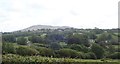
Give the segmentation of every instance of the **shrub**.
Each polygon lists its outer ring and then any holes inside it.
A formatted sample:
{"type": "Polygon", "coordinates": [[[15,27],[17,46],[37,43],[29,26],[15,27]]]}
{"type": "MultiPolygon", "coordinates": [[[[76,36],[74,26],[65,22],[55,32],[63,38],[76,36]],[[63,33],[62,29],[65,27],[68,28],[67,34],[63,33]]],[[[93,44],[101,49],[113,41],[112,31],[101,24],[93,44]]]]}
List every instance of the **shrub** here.
{"type": "Polygon", "coordinates": [[[12,43],[3,43],[2,48],[3,53],[2,51],[2,53],[6,54],[7,53],[16,53],[16,49],[14,44],[12,43]]]}
{"type": "Polygon", "coordinates": [[[81,52],[78,52],[78,58],[83,59],[85,59],[86,58],[85,53],[81,52]]]}
{"type": "Polygon", "coordinates": [[[96,55],[92,52],[89,52],[84,55],[86,55],[86,59],[97,59],[96,55]]]}
{"type": "Polygon", "coordinates": [[[79,51],[85,52],[89,52],[89,48],[88,48],[85,46],[83,45],[73,44],[69,47],[72,49],[79,51]]]}
{"type": "Polygon", "coordinates": [[[48,57],[54,56],[54,51],[52,49],[41,47],[37,48],[38,52],[39,50],[39,55],[43,56],[47,56],[48,57]]]}
{"type": "Polygon", "coordinates": [[[61,56],[59,57],[64,57],[77,58],[78,56],[78,52],[74,50],[70,49],[60,49],[58,52],[58,54],[61,56]]]}
{"type": "Polygon", "coordinates": [[[23,37],[19,37],[18,39],[17,37],[17,44],[24,45],[28,44],[27,43],[27,39],[23,37]]]}
{"type": "Polygon", "coordinates": [[[25,56],[26,55],[30,56],[35,55],[39,53],[36,49],[25,46],[21,46],[17,48],[17,54],[25,56]]]}
{"type": "Polygon", "coordinates": [[[74,35],[69,35],[67,38],[67,43],[70,44],[82,44],[88,47],[90,46],[90,44],[88,40],[88,36],[85,34],[72,34],[74,35]]]}
{"type": "Polygon", "coordinates": [[[120,52],[120,47],[116,48],[115,49],[116,52],[120,52]]]}
{"type": "Polygon", "coordinates": [[[2,41],[5,42],[11,42],[15,43],[16,41],[16,37],[12,34],[7,34],[2,36],[2,41]]]}
{"type": "Polygon", "coordinates": [[[120,59],[120,52],[116,52],[112,54],[108,56],[107,57],[107,58],[118,59],[120,59]]]}
{"type": "Polygon", "coordinates": [[[58,50],[62,47],[61,46],[59,43],[55,42],[50,44],[50,48],[52,48],[54,50],[58,50]]]}
{"type": "Polygon", "coordinates": [[[35,35],[31,35],[33,36],[28,37],[28,40],[32,42],[33,43],[43,43],[44,41],[44,39],[39,36],[35,35]]]}

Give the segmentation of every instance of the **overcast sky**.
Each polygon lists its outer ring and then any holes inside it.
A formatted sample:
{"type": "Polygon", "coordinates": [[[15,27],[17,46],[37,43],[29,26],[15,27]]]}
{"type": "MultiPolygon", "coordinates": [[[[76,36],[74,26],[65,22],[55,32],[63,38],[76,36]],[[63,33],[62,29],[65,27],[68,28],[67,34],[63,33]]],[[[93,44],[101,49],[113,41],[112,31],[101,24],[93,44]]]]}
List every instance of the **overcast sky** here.
{"type": "Polygon", "coordinates": [[[29,27],[29,26],[36,25],[45,25],[62,26],[69,26],[77,28],[92,28],[96,27],[104,29],[109,28],[117,28],[118,26],[118,1],[120,1],[120,0],[0,0],[0,31],[5,32],[14,31],[29,27]]]}

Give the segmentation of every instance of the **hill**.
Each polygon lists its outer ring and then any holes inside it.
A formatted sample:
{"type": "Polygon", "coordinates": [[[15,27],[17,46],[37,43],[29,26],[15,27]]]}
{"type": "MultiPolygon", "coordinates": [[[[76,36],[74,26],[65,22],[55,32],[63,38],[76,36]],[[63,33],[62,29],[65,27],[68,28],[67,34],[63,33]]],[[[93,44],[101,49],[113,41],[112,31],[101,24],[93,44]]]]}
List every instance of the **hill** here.
{"type": "Polygon", "coordinates": [[[64,26],[57,26],[45,25],[35,25],[31,26],[27,28],[20,30],[18,30],[23,32],[26,31],[34,31],[44,29],[64,29],[68,28],[72,28],[74,27],[64,26]]]}

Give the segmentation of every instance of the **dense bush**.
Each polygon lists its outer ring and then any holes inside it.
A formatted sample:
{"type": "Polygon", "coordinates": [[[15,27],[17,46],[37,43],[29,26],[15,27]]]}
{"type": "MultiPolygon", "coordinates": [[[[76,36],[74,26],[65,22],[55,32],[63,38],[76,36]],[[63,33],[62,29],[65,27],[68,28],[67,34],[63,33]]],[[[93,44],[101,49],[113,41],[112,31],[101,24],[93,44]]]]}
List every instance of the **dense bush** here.
{"type": "Polygon", "coordinates": [[[44,43],[44,39],[39,36],[35,35],[31,35],[33,36],[28,37],[28,40],[32,42],[33,43],[44,43]]]}
{"type": "Polygon", "coordinates": [[[82,49],[81,45],[75,44],[73,44],[69,46],[70,48],[78,51],[81,51],[81,47],[82,49]]]}
{"type": "Polygon", "coordinates": [[[60,56],[61,57],[66,57],[73,58],[77,58],[78,56],[78,52],[74,50],[70,49],[60,49],[58,52],[58,53],[60,56]]]}
{"type": "Polygon", "coordinates": [[[27,43],[27,39],[23,37],[19,37],[18,39],[17,37],[17,44],[22,45],[26,45],[27,43]]]}
{"type": "Polygon", "coordinates": [[[35,55],[39,53],[36,49],[25,46],[21,46],[16,49],[17,53],[17,54],[25,56],[26,55],[31,55],[29,56],[34,55],[35,55]]]}
{"type": "Polygon", "coordinates": [[[12,43],[3,43],[2,48],[2,52],[3,54],[10,53],[14,53],[12,54],[16,53],[16,49],[14,44],[12,43]]]}
{"type": "Polygon", "coordinates": [[[38,52],[39,50],[39,55],[49,57],[54,56],[54,51],[52,49],[41,47],[37,48],[38,52]]]}
{"type": "Polygon", "coordinates": [[[85,53],[81,52],[78,52],[78,58],[81,59],[86,59],[86,57],[85,53]]]}
{"type": "Polygon", "coordinates": [[[45,44],[33,43],[35,46],[40,47],[47,47],[49,46],[45,44]]]}
{"type": "Polygon", "coordinates": [[[115,49],[116,52],[120,52],[120,47],[116,48],[115,49]]]}
{"type": "Polygon", "coordinates": [[[88,59],[97,59],[96,55],[92,52],[89,52],[85,54],[87,60],[88,59]]]}
{"type": "Polygon", "coordinates": [[[46,39],[47,39],[52,42],[56,42],[57,40],[57,42],[64,41],[64,35],[59,33],[49,33],[48,35],[47,33],[46,39]]]}
{"type": "Polygon", "coordinates": [[[115,46],[109,45],[107,49],[106,49],[110,54],[118,50],[114,47],[115,46]]]}
{"type": "Polygon", "coordinates": [[[86,46],[90,46],[88,39],[88,36],[84,34],[72,34],[74,35],[69,35],[67,38],[67,43],[70,44],[82,44],[86,46]]]}
{"type": "Polygon", "coordinates": [[[107,58],[118,59],[120,59],[120,52],[116,52],[112,54],[107,56],[107,58]]]}
{"type": "Polygon", "coordinates": [[[58,50],[62,48],[62,46],[57,42],[52,43],[50,44],[50,48],[52,48],[54,50],[58,50]]]}
{"type": "Polygon", "coordinates": [[[87,47],[83,45],[73,44],[69,46],[70,48],[75,50],[85,52],[89,52],[90,49],[87,47]]]}
{"type": "Polygon", "coordinates": [[[2,41],[5,42],[16,42],[16,37],[14,35],[10,34],[7,34],[2,36],[2,41]]]}

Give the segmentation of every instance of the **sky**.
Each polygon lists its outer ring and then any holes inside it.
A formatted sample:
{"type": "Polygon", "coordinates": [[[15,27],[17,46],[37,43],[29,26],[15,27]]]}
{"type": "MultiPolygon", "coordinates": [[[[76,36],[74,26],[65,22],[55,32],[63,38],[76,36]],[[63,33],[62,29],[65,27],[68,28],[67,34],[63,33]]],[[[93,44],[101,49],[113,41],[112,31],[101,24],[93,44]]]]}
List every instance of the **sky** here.
{"type": "Polygon", "coordinates": [[[0,0],[0,32],[9,32],[18,30],[26,28],[33,25],[44,25],[61,26],[68,26],[78,28],[92,28],[97,27],[101,29],[106,29],[117,28],[118,26],[118,3],[120,0],[0,0]]]}

